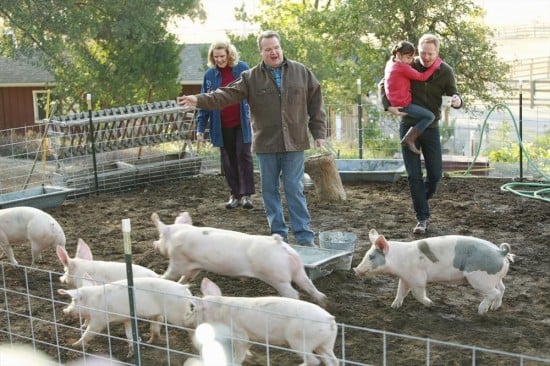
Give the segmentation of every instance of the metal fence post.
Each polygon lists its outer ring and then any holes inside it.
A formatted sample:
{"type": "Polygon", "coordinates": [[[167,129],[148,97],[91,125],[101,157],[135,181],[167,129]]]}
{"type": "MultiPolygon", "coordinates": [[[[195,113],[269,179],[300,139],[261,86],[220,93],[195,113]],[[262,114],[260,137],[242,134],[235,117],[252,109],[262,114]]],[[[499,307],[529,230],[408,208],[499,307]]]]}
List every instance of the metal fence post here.
{"type": "Polygon", "coordinates": [[[358,118],[358,131],[359,135],[358,137],[359,159],[363,159],[363,136],[362,115],[362,109],[361,88],[361,80],[359,77],[356,82],[357,84],[357,96],[358,118]]]}
{"type": "Polygon", "coordinates": [[[134,283],[133,283],[131,242],[130,235],[131,230],[130,219],[122,219],[122,226],[124,246],[125,258],[127,274],[127,283],[129,300],[130,314],[132,333],[134,353],[135,365],[141,365],[140,350],[139,343],[140,343],[138,331],[137,318],[135,312],[134,283]]]}
{"type": "Polygon", "coordinates": [[[92,117],[92,113],[91,94],[87,94],[86,96],[89,115],[89,120],[90,138],[92,151],[93,167],[94,176],[95,182],[95,190],[97,196],[99,193],[98,181],[97,164],[96,160],[95,141],[94,131],[92,117]]]}

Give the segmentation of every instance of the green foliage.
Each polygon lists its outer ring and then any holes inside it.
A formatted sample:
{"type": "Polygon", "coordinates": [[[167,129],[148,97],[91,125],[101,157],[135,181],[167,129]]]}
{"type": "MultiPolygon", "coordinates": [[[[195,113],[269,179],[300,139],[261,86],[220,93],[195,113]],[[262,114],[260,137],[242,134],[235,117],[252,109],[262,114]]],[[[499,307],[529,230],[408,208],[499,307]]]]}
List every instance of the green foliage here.
{"type": "Polygon", "coordinates": [[[373,105],[368,105],[365,107],[366,121],[366,125],[363,126],[363,135],[364,147],[363,158],[392,158],[395,153],[400,152],[401,149],[399,139],[395,138],[391,138],[383,135],[380,126],[380,110],[373,105]]]}
{"type": "MultiPolygon", "coordinates": [[[[379,0],[261,0],[256,16],[250,16],[241,10],[237,18],[258,24],[261,29],[273,29],[281,32],[283,49],[288,57],[302,62],[312,69],[322,84],[326,104],[349,103],[356,99],[356,79],[362,79],[362,95],[376,92],[390,49],[395,42],[406,39],[416,43],[421,33],[432,32],[442,37],[441,57],[454,68],[460,91],[465,101],[480,100],[490,105],[496,104],[495,89],[505,90],[508,66],[497,57],[495,45],[491,41],[492,31],[481,24],[482,9],[469,0],[428,0],[420,1],[398,0],[390,2],[379,0]]],[[[179,92],[177,83],[180,50],[174,38],[166,32],[167,23],[173,16],[196,17],[201,15],[199,0],[151,0],[77,2],[65,0],[3,0],[0,4],[0,19],[4,22],[3,26],[14,30],[17,48],[8,36],[0,38],[0,52],[7,57],[23,54],[31,57],[56,76],[55,98],[63,102],[60,112],[78,107],[85,110],[85,93],[92,93],[95,108],[107,108],[150,101],[171,99],[179,92]]],[[[255,34],[242,38],[230,37],[246,62],[253,66],[260,60],[255,34]]]]}
{"type": "MultiPolygon", "coordinates": [[[[524,143],[524,159],[526,156],[530,159],[539,161],[550,160],[550,132],[548,132],[544,135],[537,138],[531,143],[524,143]]],[[[488,155],[490,161],[497,162],[504,162],[508,163],[513,162],[519,162],[519,150],[517,142],[510,141],[504,148],[496,149],[494,148],[489,150],[488,155]]],[[[505,139],[500,141],[506,141],[505,139]]],[[[499,134],[500,136],[500,129],[499,134]]]]}
{"type": "Polygon", "coordinates": [[[356,143],[352,141],[347,141],[341,140],[343,141],[337,141],[331,142],[331,146],[332,150],[331,150],[337,159],[357,159],[359,154],[358,147],[356,143]]]}
{"type": "Polygon", "coordinates": [[[2,54],[7,57],[22,55],[33,58],[37,63],[55,75],[56,83],[54,98],[61,102],[62,113],[72,109],[86,109],[86,93],[92,94],[94,107],[101,109],[132,104],[139,104],[155,100],[173,99],[180,91],[176,81],[179,71],[181,49],[175,38],[166,31],[167,23],[172,16],[200,16],[199,2],[195,0],[134,0],[127,2],[104,0],[77,2],[65,0],[32,0],[23,2],[16,0],[3,0],[0,6],[0,17],[4,22],[4,27],[14,29],[16,44],[11,43],[11,39],[5,38],[0,41],[2,54]]]}
{"type": "MultiPolygon", "coordinates": [[[[436,34],[442,39],[440,55],[455,71],[459,88],[466,105],[471,101],[480,100],[489,105],[497,104],[495,90],[507,90],[506,81],[509,68],[506,63],[498,58],[495,44],[491,41],[492,31],[481,23],[483,10],[470,0],[427,0],[421,1],[399,0],[389,2],[381,0],[305,0],[301,1],[277,0],[261,0],[260,10],[254,18],[241,11],[240,19],[257,23],[261,29],[273,29],[281,32],[285,54],[290,58],[303,62],[313,70],[323,85],[326,102],[331,103],[354,100],[356,93],[355,80],[361,77],[363,84],[363,93],[375,92],[383,73],[384,65],[389,56],[389,51],[394,43],[404,39],[416,43],[421,35],[428,32],[436,34]]],[[[243,58],[252,64],[259,58],[255,37],[240,39],[233,37],[235,43],[240,50],[243,58]]]]}

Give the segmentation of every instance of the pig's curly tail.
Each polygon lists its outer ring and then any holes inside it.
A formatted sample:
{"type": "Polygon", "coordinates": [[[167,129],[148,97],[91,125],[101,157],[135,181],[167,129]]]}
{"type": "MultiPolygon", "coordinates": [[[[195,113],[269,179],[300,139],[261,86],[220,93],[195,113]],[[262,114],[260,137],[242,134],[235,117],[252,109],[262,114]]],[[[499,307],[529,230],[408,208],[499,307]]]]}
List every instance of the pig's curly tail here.
{"type": "Polygon", "coordinates": [[[513,263],[515,258],[515,254],[512,254],[511,251],[511,246],[507,243],[503,243],[501,244],[500,245],[500,249],[504,254],[506,258],[509,262],[513,263]]]}

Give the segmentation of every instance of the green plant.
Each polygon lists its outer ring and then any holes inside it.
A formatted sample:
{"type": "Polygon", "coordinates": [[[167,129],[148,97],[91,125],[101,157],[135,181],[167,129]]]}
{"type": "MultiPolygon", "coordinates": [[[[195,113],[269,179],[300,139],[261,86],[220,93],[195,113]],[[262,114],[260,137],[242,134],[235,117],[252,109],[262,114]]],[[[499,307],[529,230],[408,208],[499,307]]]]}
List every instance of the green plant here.
{"type": "Polygon", "coordinates": [[[382,132],[380,125],[381,117],[381,110],[375,105],[371,105],[367,104],[365,108],[367,119],[367,123],[363,130],[364,150],[364,158],[392,158],[394,154],[400,151],[400,145],[398,138],[385,136],[382,132]]]}
{"type": "MultiPolygon", "coordinates": [[[[550,160],[550,135],[547,134],[545,137],[538,139],[531,143],[524,143],[524,150],[529,158],[532,160],[550,160]]],[[[488,156],[491,161],[498,162],[519,162],[519,151],[517,143],[509,142],[506,147],[496,150],[492,150],[488,152],[488,156]]]]}

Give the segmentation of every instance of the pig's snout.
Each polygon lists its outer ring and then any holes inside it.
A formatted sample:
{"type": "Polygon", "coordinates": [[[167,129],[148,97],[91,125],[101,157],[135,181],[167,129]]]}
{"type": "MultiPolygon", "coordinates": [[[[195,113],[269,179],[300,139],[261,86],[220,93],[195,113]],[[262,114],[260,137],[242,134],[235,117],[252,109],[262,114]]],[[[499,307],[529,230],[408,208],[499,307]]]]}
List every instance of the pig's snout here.
{"type": "Polygon", "coordinates": [[[63,309],[63,313],[67,315],[71,315],[73,314],[74,306],[72,305],[70,305],[64,308],[63,309]]]}
{"type": "Polygon", "coordinates": [[[353,268],[353,270],[356,276],[359,277],[365,277],[369,275],[372,275],[370,268],[367,266],[360,265],[358,266],[353,268]]]}

